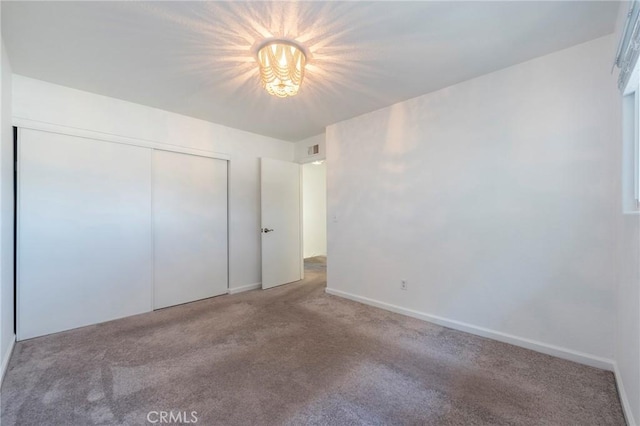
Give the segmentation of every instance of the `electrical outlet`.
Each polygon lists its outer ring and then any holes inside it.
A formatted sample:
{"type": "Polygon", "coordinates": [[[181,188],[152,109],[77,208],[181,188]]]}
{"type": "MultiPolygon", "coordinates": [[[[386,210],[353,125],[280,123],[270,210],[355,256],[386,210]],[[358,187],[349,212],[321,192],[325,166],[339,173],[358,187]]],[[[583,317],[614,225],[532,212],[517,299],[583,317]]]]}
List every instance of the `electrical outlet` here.
{"type": "Polygon", "coordinates": [[[408,289],[407,284],[408,286],[407,280],[401,280],[401,290],[405,290],[406,291],[408,289]]]}

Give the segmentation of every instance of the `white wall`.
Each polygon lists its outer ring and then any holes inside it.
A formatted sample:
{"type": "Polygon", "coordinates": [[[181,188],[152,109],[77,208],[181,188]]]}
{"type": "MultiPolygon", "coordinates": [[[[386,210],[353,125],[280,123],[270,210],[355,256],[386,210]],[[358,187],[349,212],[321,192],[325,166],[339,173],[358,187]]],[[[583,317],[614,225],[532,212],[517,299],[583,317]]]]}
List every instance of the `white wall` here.
{"type": "Polygon", "coordinates": [[[295,161],[299,163],[305,163],[322,160],[326,159],[326,148],[325,133],[324,133],[299,141],[295,143],[295,161]],[[308,148],[316,144],[319,145],[319,154],[309,155],[308,152],[308,148]]]}
{"type": "Polygon", "coordinates": [[[612,368],[616,303],[615,274],[616,222],[619,210],[617,186],[620,169],[616,148],[620,118],[619,97],[611,82],[611,35],[474,79],[327,127],[328,219],[328,291],[436,321],[440,323],[605,368],[612,368]],[[400,280],[408,280],[408,291],[400,290],[400,280]]]}
{"type": "MultiPolygon", "coordinates": [[[[634,190],[634,149],[634,102],[632,98],[620,99],[624,112],[622,143],[617,146],[617,155],[621,159],[622,167],[621,179],[617,193],[621,196],[618,212],[618,262],[616,266],[618,273],[618,282],[615,360],[618,386],[628,423],[634,425],[640,422],[640,212],[636,206],[634,190]]],[[[616,44],[621,35],[629,6],[626,2],[621,4],[614,39],[610,51],[615,52],[616,44]]],[[[611,85],[616,85],[617,81],[615,74],[611,79],[611,85]]]]}
{"type": "Polygon", "coordinates": [[[0,381],[5,370],[15,339],[14,328],[13,263],[13,131],[11,118],[12,110],[12,72],[4,44],[2,42],[0,64],[0,172],[0,323],[0,381]]]}
{"type": "Polygon", "coordinates": [[[48,83],[13,74],[13,118],[19,120],[31,120],[133,138],[230,155],[229,172],[229,248],[230,252],[229,271],[230,286],[232,290],[259,284],[261,280],[260,257],[259,156],[294,161],[294,143],[279,140],[230,128],[212,123],[153,108],[48,83]]]}
{"type": "Polygon", "coordinates": [[[306,163],[302,166],[303,184],[303,224],[304,258],[316,256],[326,256],[327,250],[326,219],[327,221],[326,206],[326,162],[319,164],[306,163]]]}

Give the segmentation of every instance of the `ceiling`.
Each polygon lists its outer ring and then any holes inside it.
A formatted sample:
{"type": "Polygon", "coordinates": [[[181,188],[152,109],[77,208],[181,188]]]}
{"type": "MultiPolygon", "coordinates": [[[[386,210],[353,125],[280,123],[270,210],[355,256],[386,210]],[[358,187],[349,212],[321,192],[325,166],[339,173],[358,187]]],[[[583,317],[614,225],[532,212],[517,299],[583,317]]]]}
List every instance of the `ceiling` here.
{"type": "Polygon", "coordinates": [[[83,90],[122,99],[285,140],[296,141],[321,133],[328,125],[613,32],[618,2],[577,1],[439,2],[49,2],[2,2],[2,34],[15,73],[83,90]],[[281,36],[298,40],[312,53],[301,90],[294,98],[279,99],[267,94],[260,85],[254,54],[256,45],[265,38],[281,36]]]}

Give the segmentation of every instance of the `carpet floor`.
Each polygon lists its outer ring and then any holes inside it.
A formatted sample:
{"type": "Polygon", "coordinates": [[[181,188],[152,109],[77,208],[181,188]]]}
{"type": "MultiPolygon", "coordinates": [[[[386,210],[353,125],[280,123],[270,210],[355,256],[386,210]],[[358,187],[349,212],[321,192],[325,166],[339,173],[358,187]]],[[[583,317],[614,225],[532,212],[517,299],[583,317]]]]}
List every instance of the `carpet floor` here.
{"type": "Polygon", "coordinates": [[[306,261],[306,277],[303,281],[264,291],[260,290],[219,297],[17,343],[1,391],[1,425],[124,425],[163,424],[191,424],[197,418],[198,425],[553,425],[625,425],[612,373],[445,328],[325,294],[325,259],[315,258],[306,261]],[[173,413],[160,424],[162,411],[173,413]]]}

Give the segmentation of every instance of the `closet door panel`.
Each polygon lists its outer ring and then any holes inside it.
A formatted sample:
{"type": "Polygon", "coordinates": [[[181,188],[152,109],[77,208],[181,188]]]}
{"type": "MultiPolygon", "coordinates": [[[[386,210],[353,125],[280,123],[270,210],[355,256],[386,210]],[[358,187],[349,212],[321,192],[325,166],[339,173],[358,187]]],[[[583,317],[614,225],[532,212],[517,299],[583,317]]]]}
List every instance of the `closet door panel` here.
{"type": "Polygon", "coordinates": [[[223,160],[178,153],[156,150],[153,155],[154,275],[154,307],[157,309],[227,293],[228,287],[227,192],[227,162],[223,160]]]}
{"type": "Polygon", "coordinates": [[[151,149],[33,130],[19,129],[18,216],[18,336],[21,340],[148,311],[152,309],[151,149]]]}

